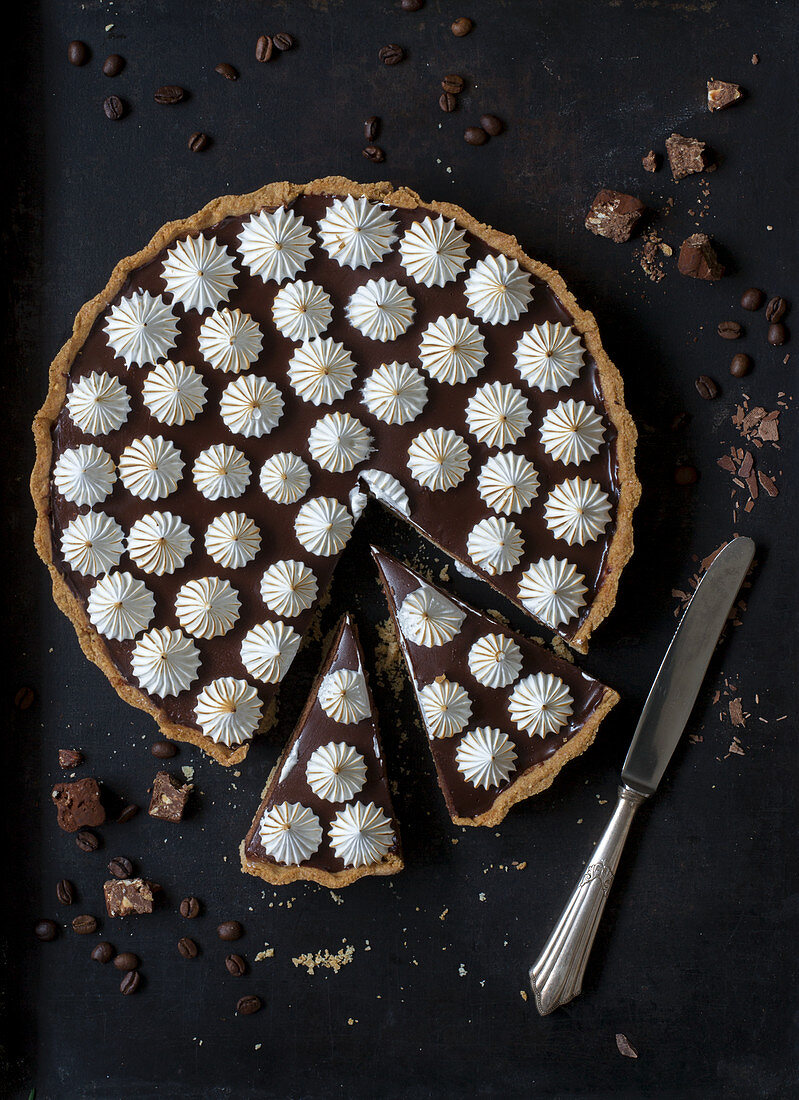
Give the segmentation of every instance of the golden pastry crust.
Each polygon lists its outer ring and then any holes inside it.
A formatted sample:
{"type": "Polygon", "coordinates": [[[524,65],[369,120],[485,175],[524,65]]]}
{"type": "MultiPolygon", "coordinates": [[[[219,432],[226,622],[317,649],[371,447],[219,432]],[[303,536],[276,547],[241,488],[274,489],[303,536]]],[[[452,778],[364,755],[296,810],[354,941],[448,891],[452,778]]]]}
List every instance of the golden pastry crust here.
{"type": "MultiPolygon", "coordinates": [[[[361,196],[403,209],[420,208],[442,214],[518,263],[547,284],[571,315],[598,367],[607,414],[617,433],[616,449],[621,489],[614,534],[608,549],[605,574],[586,618],[569,643],[580,652],[586,652],[589,636],[615,604],[619,577],[633,550],[632,514],[641,493],[633,465],[637,431],[624,404],[622,377],[603,349],[594,315],[580,308],[558,272],[526,255],[516,239],[478,221],[460,207],[447,203],[423,202],[414,191],[384,182],[360,184],[339,176],[320,178],[303,185],[277,181],[248,194],[217,197],[189,218],[164,224],[141,251],[118,262],[105,288],[82,307],[75,318],[72,334],[50,365],[48,395],[32,423],[37,455],[31,479],[31,491],[37,514],[34,543],[51,576],[54,601],[72,622],[84,654],[100,668],[124,701],[151,714],[166,737],[195,744],[224,766],[237,765],[247,754],[248,744],[231,749],[215,743],[194,728],[175,724],[151,698],[124,680],[112,662],[106,646],[54,564],[50,527],[50,473],[52,462],[52,429],[64,405],[70,369],[97,318],[118,294],[131,272],[151,261],[179,236],[208,229],[227,217],[245,215],[265,207],[291,203],[303,195],[361,196]]],[[[274,698],[266,709],[259,731],[264,732],[274,723],[276,707],[274,698]]]]}

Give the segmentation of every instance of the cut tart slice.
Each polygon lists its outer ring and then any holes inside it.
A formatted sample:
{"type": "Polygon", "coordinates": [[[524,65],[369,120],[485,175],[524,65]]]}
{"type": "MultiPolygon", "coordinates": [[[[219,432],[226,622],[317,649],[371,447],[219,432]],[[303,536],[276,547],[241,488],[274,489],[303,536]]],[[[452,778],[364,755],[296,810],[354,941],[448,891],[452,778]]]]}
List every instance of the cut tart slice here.
{"type": "Polygon", "coordinates": [[[378,725],[355,625],[347,614],[342,620],[296,728],[267,783],[261,803],[241,848],[242,870],[277,885],[304,879],[332,887],[342,887],[366,875],[389,875],[403,868],[398,826],[392,806],[378,725]]]}
{"type": "Polygon", "coordinates": [[[619,699],[617,693],[521,635],[433,585],[389,555],[372,548],[428,736],[440,786],[452,819],[459,825],[497,825],[515,803],[548,788],[565,763],[584,751],[593,741],[601,721],[619,699]]]}

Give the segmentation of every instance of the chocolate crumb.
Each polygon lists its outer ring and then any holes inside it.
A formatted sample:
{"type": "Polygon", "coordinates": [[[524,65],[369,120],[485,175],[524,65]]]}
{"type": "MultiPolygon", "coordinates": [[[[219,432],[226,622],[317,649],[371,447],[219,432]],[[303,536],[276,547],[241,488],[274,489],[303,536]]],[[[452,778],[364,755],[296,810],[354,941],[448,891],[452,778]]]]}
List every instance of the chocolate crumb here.
{"type": "Polygon", "coordinates": [[[711,79],[707,81],[707,106],[711,112],[720,110],[730,106],[743,98],[743,90],[739,84],[711,79]]]}
{"type": "Polygon", "coordinates": [[[52,799],[56,807],[59,827],[67,832],[74,833],[87,826],[100,826],[106,821],[106,814],[102,805],[99,785],[93,777],[76,781],[57,784],[52,788],[52,799]]]}
{"type": "Polygon", "coordinates": [[[635,197],[624,193],[608,189],[603,189],[598,192],[592,203],[585,220],[586,227],[596,235],[603,236],[617,243],[628,241],[646,209],[645,204],[635,197]]]}
{"type": "Polygon", "coordinates": [[[703,233],[695,233],[689,237],[682,243],[678,259],[678,269],[683,275],[708,281],[714,281],[722,277],[724,273],[724,267],[719,261],[714,248],[708,235],[703,233]]]}
{"type": "Polygon", "coordinates": [[[178,822],[182,820],[190,793],[194,786],[189,783],[183,784],[173,776],[166,772],[158,772],[154,780],[150,805],[148,811],[149,815],[164,820],[172,822],[178,822]]]}
{"type": "Polygon", "coordinates": [[[114,878],[106,881],[103,886],[107,912],[110,917],[125,917],[131,915],[152,914],[154,906],[154,893],[159,887],[141,878],[118,879],[114,878]]]}
{"type": "Polygon", "coordinates": [[[649,150],[642,158],[642,164],[645,171],[652,173],[656,172],[659,167],[659,159],[654,150],[649,150]]]}
{"type": "Polygon", "coordinates": [[[665,143],[668,157],[674,180],[678,181],[690,175],[709,170],[712,166],[712,158],[705,143],[695,138],[686,137],[677,133],[672,133],[665,143]]]}

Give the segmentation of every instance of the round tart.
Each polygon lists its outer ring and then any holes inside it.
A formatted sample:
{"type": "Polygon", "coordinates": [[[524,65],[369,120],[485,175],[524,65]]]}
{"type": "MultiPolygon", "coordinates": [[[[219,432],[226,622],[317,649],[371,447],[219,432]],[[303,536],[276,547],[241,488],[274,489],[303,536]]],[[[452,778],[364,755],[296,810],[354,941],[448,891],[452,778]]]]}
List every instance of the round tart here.
{"type": "Polygon", "coordinates": [[[48,397],[33,424],[38,454],[31,487],[37,510],[36,547],[51,571],[55,600],[73,622],[83,649],[126,701],[151,713],[167,736],[196,743],[224,765],[241,760],[253,735],[274,721],[276,694],[369,492],[466,567],[583,653],[593,630],[611,610],[632,545],[632,515],[640,490],[634,469],[635,428],[624,406],[621,378],[602,348],[594,316],[581,310],[556,272],[524,254],[516,240],[478,222],[457,206],[423,201],[410,190],[331,177],[303,185],[273,183],[249,195],[218,198],[192,217],[165,225],[141,252],[118,263],[105,290],[80,309],[72,336],[52,363],[48,397]],[[187,639],[180,677],[142,674],[142,644],[181,633],[187,639]],[[158,695],[152,687],[167,682],[177,692],[158,695]]]}

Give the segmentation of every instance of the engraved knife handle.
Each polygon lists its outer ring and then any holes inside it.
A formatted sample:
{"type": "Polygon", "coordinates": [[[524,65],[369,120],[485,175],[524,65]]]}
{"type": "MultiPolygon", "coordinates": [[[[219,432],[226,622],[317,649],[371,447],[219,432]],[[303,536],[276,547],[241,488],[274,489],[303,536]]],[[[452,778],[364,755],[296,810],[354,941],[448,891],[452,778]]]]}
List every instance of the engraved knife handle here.
{"type": "Polygon", "coordinates": [[[631,823],[637,809],[647,796],[623,784],[619,788],[617,805],[588,866],[580,879],[541,954],[529,971],[529,975],[539,1015],[546,1015],[570,1001],[580,993],[588,959],[631,823]]]}

